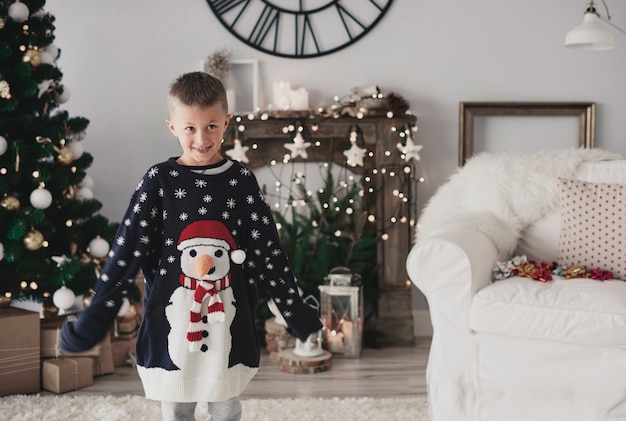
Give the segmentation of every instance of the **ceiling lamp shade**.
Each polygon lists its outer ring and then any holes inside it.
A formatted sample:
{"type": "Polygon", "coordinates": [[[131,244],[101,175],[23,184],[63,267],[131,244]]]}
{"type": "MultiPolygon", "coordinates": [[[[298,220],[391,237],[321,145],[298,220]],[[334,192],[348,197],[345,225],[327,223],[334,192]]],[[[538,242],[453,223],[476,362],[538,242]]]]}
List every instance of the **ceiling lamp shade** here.
{"type": "Polygon", "coordinates": [[[615,39],[613,33],[606,29],[605,23],[624,33],[625,31],[611,22],[611,17],[607,6],[604,0],[602,2],[606,11],[607,18],[605,19],[597,12],[593,0],[591,0],[584,14],[583,23],[570,30],[566,35],[564,45],[567,47],[576,49],[600,51],[609,50],[615,48],[615,39]]]}
{"type": "Polygon", "coordinates": [[[601,51],[615,48],[615,39],[613,34],[603,27],[601,20],[596,14],[595,10],[586,12],[582,23],[571,30],[566,34],[564,46],[572,48],[601,51]]]}

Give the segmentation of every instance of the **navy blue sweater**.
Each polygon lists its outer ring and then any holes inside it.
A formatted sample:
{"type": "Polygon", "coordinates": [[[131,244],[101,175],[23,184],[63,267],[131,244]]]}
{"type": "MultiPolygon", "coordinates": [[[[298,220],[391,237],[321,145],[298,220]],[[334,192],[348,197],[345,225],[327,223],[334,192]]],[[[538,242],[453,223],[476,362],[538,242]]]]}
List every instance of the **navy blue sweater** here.
{"type": "Polygon", "coordinates": [[[272,214],[252,172],[235,161],[225,160],[210,167],[188,167],[179,165],[174,157],[148,170],[134,192],[99,280],[90,306],[80,313],[77,321],[65,325],[61,334],[61,349],[75,352],[89,349],[104,337],[117,316],[122,300],[141,268],[145,277],[144,315],[137,339],[137,364],[147,397],[151,399],[173,401],[220,401],[239,395],[257,371],[260,353],[255,321],[259,284],[274,299],[292,334],[302,340],[322,327],[317,312],[301,299],[287,258],[281,247],[272,214]]]}

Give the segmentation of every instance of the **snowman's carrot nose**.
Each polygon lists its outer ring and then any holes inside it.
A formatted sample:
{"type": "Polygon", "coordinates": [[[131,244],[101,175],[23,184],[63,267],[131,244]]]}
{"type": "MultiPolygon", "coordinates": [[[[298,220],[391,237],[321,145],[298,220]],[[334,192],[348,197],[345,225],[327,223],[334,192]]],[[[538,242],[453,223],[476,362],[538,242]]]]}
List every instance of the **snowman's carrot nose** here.
{"type": "Polygon", "coordinates": [[[202,254],[204,255],[199,256],[195,259],[194,264],[196,272],[196,276],[199,280],[205,275],[213,268],[214,264],[212,257],[206,254],[202,254]]]}

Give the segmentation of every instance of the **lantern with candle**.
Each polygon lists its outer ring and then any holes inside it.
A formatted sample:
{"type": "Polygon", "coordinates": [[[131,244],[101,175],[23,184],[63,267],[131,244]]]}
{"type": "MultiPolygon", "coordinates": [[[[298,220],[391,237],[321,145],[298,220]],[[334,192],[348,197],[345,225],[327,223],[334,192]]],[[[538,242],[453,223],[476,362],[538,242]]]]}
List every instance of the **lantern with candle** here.
{"type": "Polygon", "coordinates": [[[363,320],[363,291],[358,274],[346,274],[330,273],[327,278],[330,284],[319,286],[321,302],[321,313],[324,326],[323,335],[324,347],[334,354],[339,354],[346,357],[356,358],[360,357],[362,346],[363,320]]]}
{"type": "MultiPolygon", "coordinates": [[[[300,339],[296,339],[296,345],[293,353],[302,357],[315,357],[323,354],[324,352],[322,345],[323,344],[322,337],[322,331],[320,330],[311,334],[310,334],[306,341],[301,341],[300,339]]],[[[312,296],[308,296],[303,300],[306,302],[318,311],[319,314],[320,305],[319,301],[312,296]],[[312,301],[315,304],[311,304],[312,301]]]]}

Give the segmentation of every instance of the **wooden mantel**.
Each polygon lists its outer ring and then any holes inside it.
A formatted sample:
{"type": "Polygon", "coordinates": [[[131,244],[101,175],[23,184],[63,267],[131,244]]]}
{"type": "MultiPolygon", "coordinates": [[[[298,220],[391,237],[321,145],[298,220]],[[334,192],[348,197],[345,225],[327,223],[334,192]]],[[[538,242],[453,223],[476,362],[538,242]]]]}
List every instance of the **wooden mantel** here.
{"type": "MultiPolygon", "coordinates": [[[[347,159],[342,152],[350,148],[349,134],[355,127],[359,135],[359,146],[373,152],[373,158],[365,158],[363,167],[349,167],[356,174],[366,173],[374,179],[376,193],[367,200],[376,209],[378,233],[388,233],[388,240],[378,242],[377,258],[380,265],[378,280],[380,291],[376,330],[382,334],[379,343],[386,345],[402,345],[414,343],[413,328],[411,290],[407,285],[408,279],[405,266],[406,259],[412,243],[413,231],[409,221],[390,223],[393,215],[398,212],[398,197],[393,194],[394,190],[400,190],[410,197],[406,206],[414,206],[415,198],[414,183],[409,180],[414,174],[404,172],[406,167],[410,167],[400,156],[397,145],[401,140],[397,131],[415,125],[416,116],[409,115],[389,118],[384,116],[366,117],[359,119],[351,117],[330,118],[304,116],[260,118],[256,116],[250,120],[247,116],[234,117],[225,135],[224,150],[232,149],[236,129],[243,146],[251,147],[247,154],[249,161],[246,165],[253,170],[265,166],[273,159],[279,161],[288,151],[283,144],[292,142],[295,132],[286,132],[283,128],[303,126],[303,137],[308,141],[319,141],[321,146],[308,148],[306,162],[332,162],[345,167],[347,159]],[[397,175],[389,177],[390,171],[397,175]],[[251,149],[256,143],[257,149],[251,149]]],[[[415,209],[404,210],[403,214],[414,215],[415,209]]],[[[304,161],[299,156],[291,161],[304,161]]]]}

